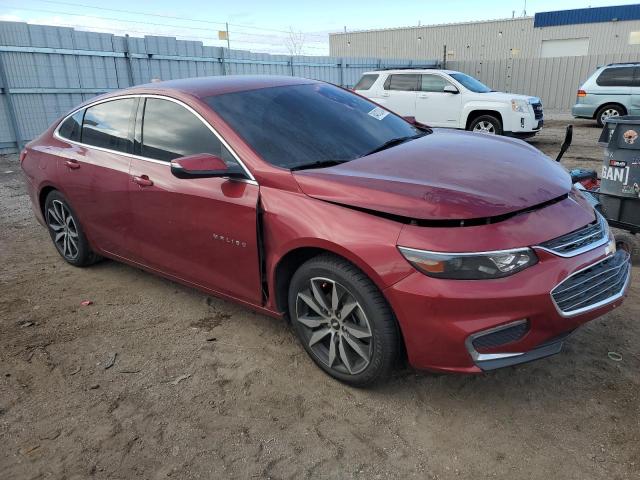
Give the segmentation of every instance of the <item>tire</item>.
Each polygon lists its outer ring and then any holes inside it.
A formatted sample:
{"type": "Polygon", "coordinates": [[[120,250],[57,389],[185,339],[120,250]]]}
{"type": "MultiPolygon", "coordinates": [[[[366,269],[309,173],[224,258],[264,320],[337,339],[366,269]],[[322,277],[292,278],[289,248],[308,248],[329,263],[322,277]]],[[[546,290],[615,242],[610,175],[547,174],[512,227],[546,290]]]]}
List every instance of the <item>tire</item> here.
{"type": "Polygon", "coordinates": [[[604,105],[599,108],[595,116],[596,122],[599,127],[603,127],[605,123],[606,118],[613,116],[621,116],[626,114],[626,111],[621,106],[615,105],[604,105]]]}
{"type": "Polygon", "coordinates": [[[490,115],[481,115],[473,120],[470,124],[468,130],[473,132],[489,134],[502,135],[503,131],[502,124],[500,120],[494,116],[490,115]]]}
{"type": "Polygon", "coordinates": [[[640,240],[637,235],[632,234],[628,232],[622,231],[615,231],[614,234],[615,239],[617,248],[626,250],[630,254],[633,265],[640,265],[640,240]]]}
{"type": "Polygon", "coordinates": [[[400,349],[400,333],[393,313],[379,290],[365,274],[349,262],[330,254],[324,254],[309,260],[298,268],[290,283],[288,298],[291,324],[306,351],[316,364],[327,373],[338,380],[355,387],[368,386],[386,379],[395,365],[400,349]],[[337,303],[333,295],[337,291],[337,303]],[[322,300],[328,309],[323,309],[322,300]]]}
{"type": "Polygon", "coordinates": [[[59,191],[51,191],[46,198],[44,208],[44,217],[49,233],[58,253],[70,264],[77,267],[85,267],[97,262],[101,258],[91,250],[89,244],[75,213],[64,196],[59,191]]]}

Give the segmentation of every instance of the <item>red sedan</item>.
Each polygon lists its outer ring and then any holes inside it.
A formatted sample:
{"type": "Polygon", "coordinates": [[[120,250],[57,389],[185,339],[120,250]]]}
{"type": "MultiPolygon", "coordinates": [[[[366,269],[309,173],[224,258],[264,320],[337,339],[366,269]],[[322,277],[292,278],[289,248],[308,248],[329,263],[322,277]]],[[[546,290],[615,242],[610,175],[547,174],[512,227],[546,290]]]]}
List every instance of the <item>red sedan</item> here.
{"type": "Polygon", "coordinates": [[[232,300],[266,314],[288,318],[309,355],[327,374],[353,385],[365,385],[384,378],[402,357],[419,369],[473,373],[526,362],[559,352],[566,337],[576,328],[618,306],[627,292],[631,270],[628,253],[616,250],[606,223],[572,186],[569,176],[558,164],[524,142],[501,137],[431,128],[410,122],[353,93],[325,83],[290,77],[245,76],[189,79],[145,85],[104,95],[77,107],[26,147],[20,155],[36,217],[46,226],[60,255],[73,266],[85,267],[105,256],[232,300]]]}

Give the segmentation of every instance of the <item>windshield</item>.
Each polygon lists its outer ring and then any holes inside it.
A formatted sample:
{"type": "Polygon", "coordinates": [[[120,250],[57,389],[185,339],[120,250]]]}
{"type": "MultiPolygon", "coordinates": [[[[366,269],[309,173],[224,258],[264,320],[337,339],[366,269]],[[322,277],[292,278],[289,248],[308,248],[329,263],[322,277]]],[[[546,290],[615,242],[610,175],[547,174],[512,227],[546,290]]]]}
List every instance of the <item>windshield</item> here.
{"type": "Polygon", "coordinates": [[[464,87],[473,92],[480,93],[487,93],[492,91],[491,89],[473,77],[470,76],[463,73],[453,73],[449,75],[464,86],[464,87]]]}
{"type": "Polygon", "coordinates": [[[209,97],[204,100],[219,115],[266,161],[276,166],[293,169],[305,166],[342,163],[368,154],[392,140],[411,137],[424,133],[401,118],[352,93],[329,84],[316,83],[310,84],[266,88],[225,94],[209,97]]]}

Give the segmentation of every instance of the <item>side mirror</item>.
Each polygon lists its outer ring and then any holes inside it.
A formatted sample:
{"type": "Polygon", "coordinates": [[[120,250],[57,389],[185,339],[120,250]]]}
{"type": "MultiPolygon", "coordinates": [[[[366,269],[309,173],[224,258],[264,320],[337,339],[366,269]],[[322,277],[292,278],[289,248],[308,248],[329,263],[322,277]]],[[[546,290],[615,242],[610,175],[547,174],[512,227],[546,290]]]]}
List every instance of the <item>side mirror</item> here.
{"type": "Polygon", "coordinates": [[[556,159],[559,163],[561,159],[564,154],[568,149],[572,143],[573,125],[569,124],[571,125],[567,125],[566,129],[565,138],[560,150],[560,151],[556,159]]]}
{"type": "Polygon", "coordinates": [[[455,86],[451,85],[447,85],[443,87],[443,92],[448,93],[454,94],[458,94],[459,92],[459,91],[455,86]]]}
{"type": "Polygon", "coordinates": [[[220,157],[206,153],[192,155],[178,158],[171,161],[171,171],[174,176],[181,179],[196,178],[227,177],[242,177],[243,173],[240,168],[233,166],[228,166],[220,157]]]}

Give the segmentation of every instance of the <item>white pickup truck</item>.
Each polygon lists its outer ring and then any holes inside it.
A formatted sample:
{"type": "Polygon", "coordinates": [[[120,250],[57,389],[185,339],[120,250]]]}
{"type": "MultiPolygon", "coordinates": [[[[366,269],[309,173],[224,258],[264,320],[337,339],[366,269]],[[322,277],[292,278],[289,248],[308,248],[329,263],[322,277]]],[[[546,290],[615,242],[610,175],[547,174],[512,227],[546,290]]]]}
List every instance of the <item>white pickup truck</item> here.
{"type": "Polygon", "coordinates": [[[402,69],[366,72],[354,88],[355,92],[368,98],[404,117],[413,117],[416,121],[430,126],[463,129],[484,133],[508,135],[523,138],[535,135],[543,127],[543,112],[541,100],[535,97],[493,91],[476,79],[466,74],[450,70],[422,69],[402,69]]]}

